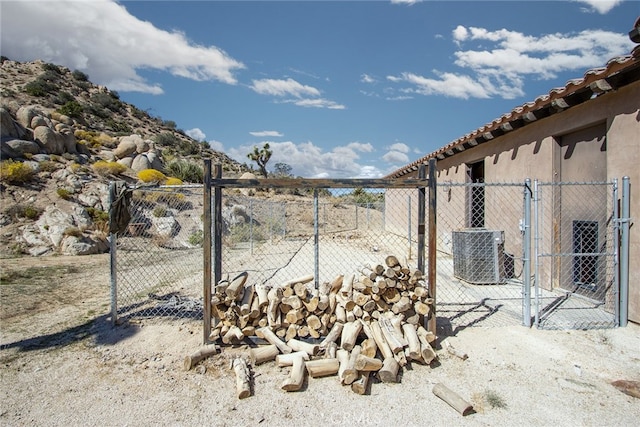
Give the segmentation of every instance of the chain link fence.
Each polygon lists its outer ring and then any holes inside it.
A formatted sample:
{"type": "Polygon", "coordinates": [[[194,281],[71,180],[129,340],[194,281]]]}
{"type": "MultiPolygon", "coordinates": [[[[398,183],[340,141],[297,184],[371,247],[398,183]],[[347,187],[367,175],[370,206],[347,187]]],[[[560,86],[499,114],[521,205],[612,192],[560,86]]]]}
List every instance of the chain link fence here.
{"type": "Polygon", "coordinates": [[[438,328],[447,335],[453,334],[462,329],[472,326],[500,326],[512,324],[523,324],[524,281],[523,260],[523,216],[524,184],[494,183],[467,184],[439,182],[437,188],[437,300],[438,328]]]}
{"type": "Polygon", "coordinates": [[[536,323],[539,327],[549,329],[590,329],[616,326],[618,307],[618,279],[617,275],[618,257],[617,185],[613,183],[535,183],[535,222],[536,284],[535,295],[536,323]]]}
{"type": "Polygon", "coordinates": [[[115,319],[133,317],[166,316],[202,318],[202,314],[203,242],[203,186],[168,186],[164,187],[144,187],[133,189],[129,211],[132,217],[125,231],[112,236],[112,313],[115,319]]]}

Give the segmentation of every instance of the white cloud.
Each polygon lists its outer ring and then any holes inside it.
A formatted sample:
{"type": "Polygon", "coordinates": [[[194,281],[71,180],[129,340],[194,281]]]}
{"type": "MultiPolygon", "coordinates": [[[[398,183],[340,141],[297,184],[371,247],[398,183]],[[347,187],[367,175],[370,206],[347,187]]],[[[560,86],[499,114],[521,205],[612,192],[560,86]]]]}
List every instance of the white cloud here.
{"type": "MultiPolygon", "coordinates": [[[[222,142],[215,140],[210,140],[212,141],[207,141],[209,144],[210,148],[216,151],[223,152],[225,152],[224,145],[222,142]]],[[[239,163],[243,163],[247,160],[243,160],[239,163]]]]}
{"type": "Polygon", "coordinates": [[[50,4],[28,1],[2,2],[2,34],[1,49],[3,55],[15,60],[24,61],[40,59],[83,71],[96,83],[106,85],[111,89],[121,91],[136,91],[158,94],[162,93],[161,85],[150,82],[138,74],[139,69],[152,69],[165,71],[177,76],[199,81],[215,80],[229,84],[236,84],[235,71],[246,67],[215,46],[201,46],[191,43],[182,32],[161,30],[149,22],[140,20],[129,13],[125,7],[113,1],[60,1],[50,4]]]}
{"type": "Polygon", "coordinates": [[[315,98],[313,99],[289,100],[283,101],[286,103],[292,103],[298,106],[307,107],[320,108],[337,109],[341,110],[346,108],[344,105],[336,103],[336,102],[320,98],[315,98]]]}
{"type": "Polygon", "coordinates": [[[399,4],[412,5],[420,2],[423,0],[391,0],[391,3],[394,4],[399,4]]]}
{"type": "Polygon", "coordinates": [[[396,164],[404,164],[409,163],[409,158],[406,153],[398,151],[392,150],[383,155],[382,158],[383,160],[389,163],[396,164]]]}
{"type": "Polygon", "coordinates": [[[393,143],[389,148],[389,150],[393,151],[397,151],[403,153],[407,153],[411,150],[410,149],[406,144],[402,143],[393,143]]]}
{"type": "Polygon", "coordinates": [[[197,128],[195,128],[185,131],[185,134],[194,139],[200,141],[205,140],[206,136],[206,135],[201,129],[197,128]]]}
{"type": "Polygon", "coordinates": [[[250,88],[256,92],[263,95],[281,96],[293,96],[299,98],[306,96],[320,96],[320,91],[312,86],[303,85],[295,80],[290,78],[285,80],[279,79],[267,79],[253,80],[250,88]]]}
{"type": "MultiPolygon", "coordinates": [[[[470,49],[456,51],[454,64],[464,71],[459,72],[432,70],[432,76],[425,76],[411,71],[389,76],[387,80],[403,87],[395,90],[403,94],[438,95],[463,99],[500,97],[506,99],[512,99],[524,95],[525,79],[531,76],[540,79],[549,79],[556,78],[560,72],[572,71],[583,72],[588,68],[602,66],[612,57],[628,53],[634,47],[626,35],[602,30],[586,30],[578,33],[550,34],[539,36],[530,36],[520,32],[501,29],[493,31],[483,28],[458,26],[452,31],[452,39],[458,46],[473,45],[470,49]]],[[[395,94],[387,99],[397,99],[395,94]]]]}
{"type": "MultiPolygon", "coordinates": [[[[373,147],[367,143],[352,142],[344,146],[335,147],[330,151],[326,151],[311,142],[297,144],[290,141],[284,142],[263,141],[269,143],[273,154],[267,167],[280,162],[289,164],[292,168],[292,175],[315,178],[345,178],[368,177],[382,177],[382,172],[373,166],[364,165],[359,153],[373,151],[373,147]]],[[[245,145],[229,149],[227,153],[233,158],[241,162],[247,162],[246,155],[253,147],[245,145]]]]}
{"type": "Polygon", "coordinates": [[[590,6],[591,10],[594,10],[601,14],[606,14],[616,6],[624,1],[622,0],[573,0],[581,3],[585,3],[590,6]]]}
{"type": "Polygon", "coordinates": [[[252,136],[259,137],[281,137],[285,136],[281,133],[277,131],[261,131],[257,132],[249,132],[252,136]]]}
{"type": "Polygon", "coordinates": [[[363,83],[371,84],[376,82],[377,80],[373,77],[367,74],[362,74],[361,77],[360,81],[363,83]]]}

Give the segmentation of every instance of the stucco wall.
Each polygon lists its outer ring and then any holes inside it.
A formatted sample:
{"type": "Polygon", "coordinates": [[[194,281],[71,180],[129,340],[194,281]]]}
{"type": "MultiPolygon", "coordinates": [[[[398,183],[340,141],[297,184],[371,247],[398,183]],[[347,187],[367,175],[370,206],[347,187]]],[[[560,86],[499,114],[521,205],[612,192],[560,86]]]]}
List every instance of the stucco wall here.
{"type": "MultiPolygon", "coordinates": [[[[616,178],[621,182],[622,176],[629,176],[631,183],[631,218],[637,220],[640,214],[640,82],[635,82],[625,87],[603,95],[562,112],[537,121],[499,137],[491,141],[466,150],[438,162],[438,183],[466,181],[466,165],[485,159],[485,182],[523,182],[525,178],[547,182],[556,182],[559,178],[554,155],[558,150],[557,137],[602,123],[606,124],[607,149],[606,154],[606,177],[609,181],[616,178]]],[[[630,240],[629,301],[629,320],[640,323],[640,263],[632,261],[640,259],[640,225],[631,227],[630,240]]],[[[500,206],[494,202],[490,205],[499,212],[500,206]]],[[[438,209],[445,208],[439,201],[438,209]]]]}

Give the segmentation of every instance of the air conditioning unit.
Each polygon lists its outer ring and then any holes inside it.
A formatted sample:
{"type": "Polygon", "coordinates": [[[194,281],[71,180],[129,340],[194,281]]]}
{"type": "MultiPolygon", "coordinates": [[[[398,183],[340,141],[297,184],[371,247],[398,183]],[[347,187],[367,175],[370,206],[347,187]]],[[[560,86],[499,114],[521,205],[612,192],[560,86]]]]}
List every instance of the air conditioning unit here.
{"type": "Polygon", "coordinates": [[[506,282],[505,267],[504,242],[504,231],[489,230],[482,228],[469,228],[452,232],[453,270],[453,275],[457,278],[473,284],[499,284],[506,282]]]}

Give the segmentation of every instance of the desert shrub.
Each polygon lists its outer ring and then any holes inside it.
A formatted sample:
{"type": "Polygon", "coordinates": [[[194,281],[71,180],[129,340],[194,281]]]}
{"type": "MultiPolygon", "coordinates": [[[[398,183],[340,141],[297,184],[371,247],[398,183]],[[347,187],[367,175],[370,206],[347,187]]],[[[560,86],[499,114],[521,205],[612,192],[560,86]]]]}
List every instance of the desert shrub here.
{"type": "Polygon", "coordinates": [[[159,218],[166,217],[168,213],[167,208],[163,206],[156,206],[152,212],[153,216],[157,218],[159,218]]]}
{"type": "Polygon", "coordinates": [[[188,243],[194,246],[202,246],[204,241],[204,234],[202,230],[197,230],[189,236],[188,241],[188,243]]]}
{"type": "Polygon", "coordinates": [[[58,188],[56,191],[57,195],[61,198],[65,200],[69,200],[71,198],[71,194],[69,190],[62,188],[58,188]]]}
{"type": "Polygon", "coordinates": [[[108,175],[119,175],[127,169],[126,166],[116,162],[109,162],[102,160],[95,162],[92,166],[93,171],[99,175],[105,176],[108,175]]]}
{"type": "Polygon", "coordinates": [[[58,75],[60,75],[62,74],[62,70],[56,65],[51,63],[45,63],[42,65],[42,69],[46,72],[52,72],[58,75]]]}
{"type": "Polygon", "coordinates": [[[63,91],[61,91],[55,95],[53,99],[53,102],[58,105],[63,105],[67,103],[68,102],[73,101],[76,99],[69,92],[63,91]]]}
{"type": "Polygon", "coordinates": [[[94,222],[108,222],[109,220],[109,213],[96,208],[91,207],[87,207],[86,210],[87,212],[94,222]]]}
{"type": "Polygon", "coordinates": [[[146,117],[147,118],[149,117],[148,113],[134,106],[131,106],[131,113],[135,118],[142,119],[146,117]]]}
{"type": "Polygon", "coordinates": [[[45,160],[40,162],[39,163],[39,171],[44,172],[53,172],[61,168],[60,164],[54,161],[50,160],[45,160]]]}
{"type": "Polygon", "coordinates": [[[32,205],[15,204],[10,206],[4,211],[6,215],[15,220],[23,218],[34,220],[38,219],[41,214],[42,214],[42,210],[32,205]]]}
{"type": "Polygon", "coordinates": [[[173,186],[178,186],[183,185],[183,181],[178,178],[173,177],[169,177],[164,183],[164,185],[173,186]]]}
{"type": "Polygon", "coordinates": [[[63,231],[63,235],[68,236],[78,237],[79,238],[83,236],[82,232],[79,228],[75,227],[68,227],[63,231]]]}
{"type": "Polygon", "coordinates": [[[168,178],[161,172],[157,170],[153,169],[146,169],[141,171],[137,173],[138,178],[143,182],[148,183],[156,182],[157,183],[164,183],[168,178]]]}
{"type": "Polygon", "coordinates": [[[66,102],[66,103],[56,110],[60,113],[68,116],[77,118],[81,117],[83,111],[83,107],[77,101],[74,100],[66,102]]]}
{"type": "Polygon", "coordinates": [[[15,184],[21,184],[30,181],[34,177],[35,173],[32,168],[22,162],[18,162],[11,160],[8,160],[0,162],[0,181],[15,184]]]}
{"type": "Polygon", "coordinates": [[[88,81],[89,78],[88,75],[83,72],[79,70],[75,70],[72,72],[72,76],[75,80],[80,81],[88,81]]]}
{"type": "Polygon", "coordinates": [[[162,124],[165,127],[172,129],[176,129],[176,122],[171,120],[164,120],[162,124]]]}
{"type": "Polygon", "coordinates": [[[162,133],[157,135],[153,137],[154,143],[155,141],[157,145],[162,146],[170,147],[173,146],[178,145],[179,141],[179,139],[172,133],[168,132],[164,132],[162,133]]]}
{"type": "Polygon", "coordinates": [[[93,95],[90,97],[92,103],[108,109],[114,112],[117,112],[121,110],[123,106],[123,104],[117,97],[113,96],[113,93],[107,93],[101,92],[93,95]]]}
{"type": "Polygon", "coordinates": [[[170,175],[176,177],[185,182],[198,183],[202,183],[204,173],[202,167],[193,163],[188,162],[183,160],[175,160],[167,163],[166,168],[170,175]]]}
{"type": "Polygon", "coordinates": [[[114,119],[110,117],[105,121],[105,125],[116,133],[119,134],[129,134],[132,132],[132,128],[127,123],[120,121],[114,119]]]}
{"type": "Polygon", "coordinates": [[[24,91],[28,94],[32,96],[41,97],[45,96],[54,89],[54,86],[48,82],[40,79],[35,80],[28,83],[24,86],[24,91]]]}

